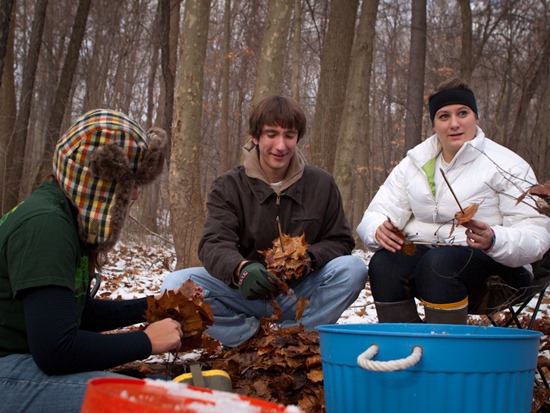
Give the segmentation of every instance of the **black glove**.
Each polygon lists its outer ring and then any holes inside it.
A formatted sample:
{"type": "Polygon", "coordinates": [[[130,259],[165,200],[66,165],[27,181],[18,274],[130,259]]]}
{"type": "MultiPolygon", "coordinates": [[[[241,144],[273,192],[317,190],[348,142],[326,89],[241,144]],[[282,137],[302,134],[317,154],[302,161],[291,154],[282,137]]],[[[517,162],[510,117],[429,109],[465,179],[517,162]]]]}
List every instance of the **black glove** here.
{"type": "Polygon", "coordinates": [[[276,292],[279,288],[269,279],[276,276],[268,271],[265,266],[258,262],[250,261],[243,265],[240,271],[238,284],[240,293],[245,299],[254,300],[263,298],[271,292],[276,292]]]}

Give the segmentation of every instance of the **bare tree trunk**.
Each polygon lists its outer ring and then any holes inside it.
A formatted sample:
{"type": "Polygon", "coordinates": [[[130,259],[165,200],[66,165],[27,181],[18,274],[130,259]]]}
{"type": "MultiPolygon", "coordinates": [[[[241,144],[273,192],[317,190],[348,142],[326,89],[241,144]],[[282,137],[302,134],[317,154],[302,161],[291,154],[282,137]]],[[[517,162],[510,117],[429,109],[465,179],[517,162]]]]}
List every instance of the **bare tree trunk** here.
{"type": "MultiPolygon", "coordinates": [[[[357,150],[364,152],[364,146],[368,146],[368,137],[365,132],[369,130],[369,97],[371,73],[374,55],[375,31],[375,24],[379,0],[363,0],[361,14],[353,49],[350,71],[345,96],[345,104],[339,131],[339,137],[334,172],[334,177],[340,189],[346,215],[350,220],[354,215],[354,207],[363,208],[362,202],[356,206],[352,188],[353,179],[364,165],[356,162],[357,156],[357,150]],[[361,139],[361,147],[359,147],[359,139],[361,139]]],[[[353,228],[357,224],[350,221],[353,228]]]]}
{"type": "MultiPolygon", "coordinates": [[[[46,137],[43,162],[39,172],[35,178],[33,183],[38,184],[43,180],[44,175],[51,173],[53,151],[56,143],[59,138],[66,107],[70,105],[68,100],[74,75],[78,62],[80,49],[85,32],[86,23],[90,8],[91,0],[80,0],[73,23],[72,32],[60,77],[46,133],[46,137]]],[[[25,184],[20,191],[20,196],[24,197],[30,192],[30,188],[25,184]]]]}
{"type": "Polygon", "coordinates": [[[7,165],[7,149],[10,144],[10,140],[13,136],[14,127],[17,114],[17,107],[14,74],[14,49],[15,19],[11,19],[7,39],[7,43],[3,63],[4,68],[0,85],[0,217],[9,211],[5,202],[7,193],[12,192],[15,197],[17,194],[17,188],[8,184],[7,165]]]}
{"type": "Polygon", "coordinates": [[[300,76],[302,60],[301,45],[302,13],[301,0],[295,0],[294,9],[293,32],[292,54],[293,58],[291,65],[292,72],[291,83],[292,96],[298,103],[300,100],[300,76]]]}
{"type": "Polygon", "coordinates": [[[205,61],[210,11],[210,1],[196,0],[187,0],[182,32],[181,53],[178,69],[178,80],[175,97],[176,105],[172,142],[171,163],[179,167],[170,169],[170,206],[173,227],[172,229],[177,259],[177,269],[200,264],[197,254],[199,240],[204,218],[204,210],[200,187],[200,147],[202,124],[203,69],[205,61]]]}
{"type": "Polygon", "coordinates": [[[2,0],[2,3],[0,5],[0,88],[1,86],[2,78],[4,66],[8,44],[8,38],[10,30],[10,21],[12,16],[12,12],[13,6],[15,0],[2,0]]]}
{"type": "MultiPolygon", "coordinates": [[[[545,89],[542,102],[542,107],[546,112],[547,116],[543,116],[541,120],[540,136],[538,156],[538,163],[537,168],[538,172],[537,177],[540,183],[550,180],[549,164],[550,150],[550,116],[548,116],[550,113],[550,70],[548,70],[546,74],[545,89]]],[[[550,66],[550,61],[547,62],[547,67],[550,66]]]]}
{"type": "Polygon", "coordinates": [[[170,140],[172,139],[172,128],[174,108],[175,77],[176,71],[177,53],[177,49],[179,33],[179,22],[180,0],[161,0],[161,19],[162,23],[161,44],[161,60],[162,74],[164,82],[165,95],[164,106],[164,119],[163,126],[170,140]]]}
{"type": "Polygon", "coordinates": [[[220,145],[220,167],[221,171],[227,171],[230,167],[230,149],[229,145],[230,137],[229,116],[230,94],[230,67],[231,21],[231,0],[225,0],[224,20],[223,39],[223,50],[222,63],[221,86],[222,90],[221,97],[221,122],[220,145]]]}
{"type": "MultiPolygon", "coordinates": [[[[162,14],[161,3],[157,5],[155,20],[151,34],[151,43],[153,48],[151,66],[147,88],[147,127],[152,126],[157,120],[157,116],[156,109],[159,103],[156,99],[157,98],[156,87],[157,70],[159,59],[159,50],[161,46],[161,36],[162,26],[161,22],[162,14]]],[[[143,233],[143,227],[153,232],[158,232],[157,211],[159,208],[161,179],[158,179],[149,185],[145,186],[142,190],[142,195],[139,200],[139,221],[144,226],[140,228],[140,233],[143,233]]]]}
{"type": "Polygon", "coordinates": [[[529,109],[529,105],[538,87],[545,80],[549,69],[548,64],[550,60],[550,30],[547,30],[546,36],[542,36],[543,42],[541,46],[542,52],[538,64],[533,64],[534,69],[532,74],[525,80],[526,85],[522,90],[521,96],[518,105],[515,119],[509,141],[509,145],[510,149],[516,151],[518,148],[523,128],[524,129],[526,117],[529,109]]]}
{"type": "Polygon", "coordinates": [[[260,57],[257,71],[253,103],[257,102],[267,96],[281,93],[282,77],[283,76],[287,41],[290,25],[290,20],[292,5],[294,0],[269,0],[268,12],[265,25],[260,57]]]}
{"type": "Polygon", "coordinates": [[[7,151],[6,179],[5,183],[8,188],[13,188],[13,190],[6,194],[4,205],[8,210],[15,206],[19,201],[19,194],[22,177],[25,153],[25,147],[27,136],[35,78],[39,58],[48,0],[38,0],[35,6],[35,16],[32,27],[28,54],[23,69],[23,76],[20,97],[18,112],[13,133],[7,151]]]}
{"type": "Polygon", "coordinates": [[[422,121],[424,102],[423,90],[424,92],[425,67],[427,18],[426,17],[426,0],[412,0],[411,37],[408,78],[407,85],[407,104],[404,153],[421,142],[422,130],[422,121]]]}
{"type": "Polygon", "coordinates": [[[460,64],[461,64],[460,70],[461,78],[468,83],[470,82],[473,70],[472,61],[472,17],[470,0],[458,0],[461,13],[462,30],[461,39],[462,42],[460,64]]]}
{"type": "Polygon", "coordinates": [[[328,28],[321,58],[321,72],[316,102],[315,112],[310,141],[311,147],[311,153],[310,162],[330,172],[333,171],[338,138],[338,132],[344,106],[345,93],[349,70],[350,57],[355,30],[358,7],[358,0],[348,0],[340,2],[332,0],[328,28]]]}

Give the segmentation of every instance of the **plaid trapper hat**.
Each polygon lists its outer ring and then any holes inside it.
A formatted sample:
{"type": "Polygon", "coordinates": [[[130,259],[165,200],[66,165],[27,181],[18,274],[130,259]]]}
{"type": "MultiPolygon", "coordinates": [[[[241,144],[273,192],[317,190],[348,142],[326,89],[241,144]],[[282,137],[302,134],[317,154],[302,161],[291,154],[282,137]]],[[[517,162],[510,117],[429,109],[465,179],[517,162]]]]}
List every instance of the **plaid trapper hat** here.
{"type": "Polygon", "coordinates": [[[132,192],[134,188],[151,182],[162,172],[165,158],[166,135],[162,129],[151,129],[148,134],[133,120],[126,115],[112,110],[96,109],[85,114],[74,123],[58,142],[55,149],[53,160],[53,169],[60,186],[79,211],[79,228],[81,239],[86,243],[95,246],[98,251],[106,251],[114,246],[119,236],[130,206],[132,192]]]}

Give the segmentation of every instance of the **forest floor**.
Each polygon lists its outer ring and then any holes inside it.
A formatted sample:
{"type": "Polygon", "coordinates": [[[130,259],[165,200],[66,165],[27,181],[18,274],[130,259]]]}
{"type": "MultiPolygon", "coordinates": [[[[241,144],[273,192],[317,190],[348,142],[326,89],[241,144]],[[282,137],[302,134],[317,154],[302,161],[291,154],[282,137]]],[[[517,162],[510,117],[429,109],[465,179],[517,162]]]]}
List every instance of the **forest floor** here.
{"type": "MultiPolygon", "coordinates": [[[[103,269],[103,280],[96,297],[107,299],[130,299],[158,293],[165,275],[174,270],[176,262],[175,253],[172,247],[151,240],[138,244],[128,240],[119,243],[109,254],[108,261],[103,269]]],[[[216,361],[223,361],[223,357],[228,362],[235,363],[235,351],[223,353],[221,346],[213,340],[205,343],[205,348],[188,353],[166,354],[158,356],[152,356],[146,360],[128,364],[114,371],[167,375],[173,378],[180,374],[188,372],[188,365],[197,361],[208,367],[216,368],[216,361]]],[[[324,408],[322,377],[315,379],[309,376],[305,387],[301,384],[301,394],[309,394],[309,399],[315,401],[306,403],[285,396],[262,393],[257,385],[253,388],[238,382],[240,375],[231,376],[235,391],[250,397],[259,398],[282,404],[298,404],[307,412],[323,412],[324,408]],[[274,400],[278,397],[284,399],[274,400]]],[[[368,284],[352,306],[342,314],[338,324],[356,324],[377,323],[377,318],[368,284]]],[[[550,297],[546,296],[534,328],[544,333],[539,350],[539,363],[546,377],[550,380],[550,297]]],[[[549,391],[535,386],[532,413],[550,412],[549,391]]],[[[489,325],[489,321],[483,317],[471,316],[470,324],[489,325]]],[[[367,263],[370,256],[357,250],[353,253],[359,256],[367,263]]],[[[287,361],[302,364],[296,356],[286,354],[287,361]]],[[[259,347],[258,342],[251,342],[248,347],[259,347]]],[[[265,379],[280,383],[276,376],[265,379]]],[[[306,347],[313,348],[319,349],[308,342],[306,347]]],[[[269,353],[266,347],[262,347],[262,353],[269,353]]],[[[422,306],[419,305],[419,314],[423,315],[422,306]]],[[[252,358],[258,360],[258,350],[252,358]]],[[[302,337],[300,332],[296,332],[296,336],[302,337]]],[[[521,322],[528,322],[528,316],[521,322]]],[[[502,312],[501,317],[505,318],[506,314],[502,312]]],[[[221,364],[223,368],[229,365],[221,364]]],[[[131,328],[142,328],[135,326],[131,328]]]]}

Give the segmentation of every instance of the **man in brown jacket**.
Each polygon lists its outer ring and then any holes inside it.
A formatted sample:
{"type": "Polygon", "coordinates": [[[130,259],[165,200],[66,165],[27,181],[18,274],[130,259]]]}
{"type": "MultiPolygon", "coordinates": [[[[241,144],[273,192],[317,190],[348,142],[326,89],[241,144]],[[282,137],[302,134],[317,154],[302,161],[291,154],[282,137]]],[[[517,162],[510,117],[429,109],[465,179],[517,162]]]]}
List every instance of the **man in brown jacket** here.
{"type": "Polygon", "coordinates": [[[344,311],[357,297],[367,281],[367,267],[361,259],[351,255],[355,243],[343,209],[340,193],[332,177],[321,169],[307,165],[297,145],[306,130],[306,118],[298,103],[288,97],[272,96],[264,99],[253,108],[249,122],[250,142],[243,147],[245,164],[223,174],[214,180],[207,201],[208,212],[199,247],[199,255],[204,267],[190,268],[169,274],[163,284],[163,290],[175,289],[188,279],[203,287],[205,300],[211,305],[214,315],[214,325],[208,329],[207,333],[229,347],[237,346],[258,332],[260,318],[272,316],[271,300],[274,295],[283,315],[280,321],[283,327],[295,326],[296,298],[302,297],[309,301],[300,321],[306,329],[313,330],[317,325],[335,323],[344,311]],[[274,276],[266,269],[264,257],[258,252],[272,248],[274,239],[279,237],[279,224],[282,233],[294,236],[305,234],[309,262],[299,280],[290,284],[295,296],[281,295],[272,280],[274,276]]]}

